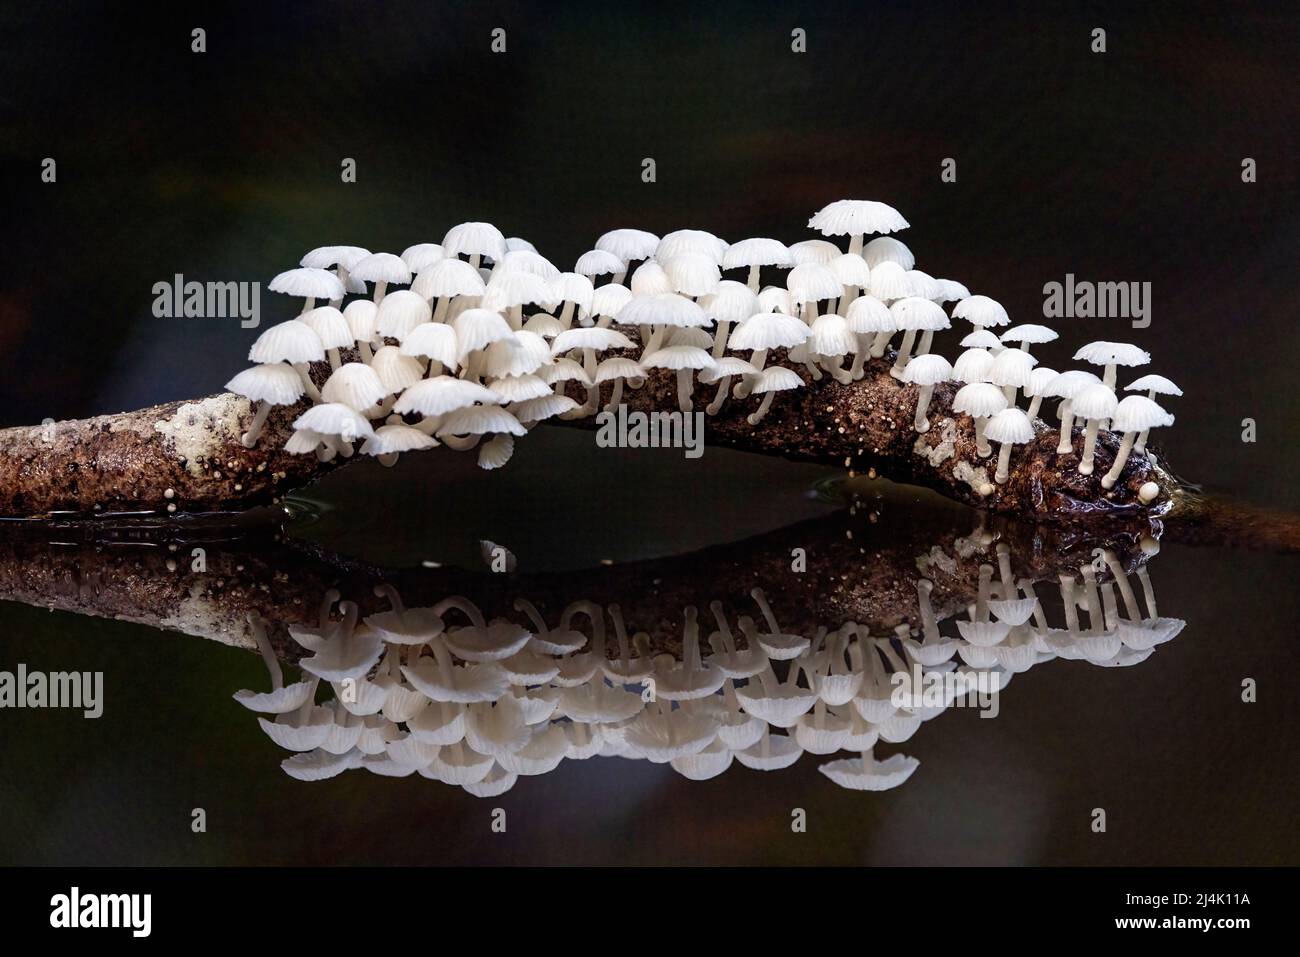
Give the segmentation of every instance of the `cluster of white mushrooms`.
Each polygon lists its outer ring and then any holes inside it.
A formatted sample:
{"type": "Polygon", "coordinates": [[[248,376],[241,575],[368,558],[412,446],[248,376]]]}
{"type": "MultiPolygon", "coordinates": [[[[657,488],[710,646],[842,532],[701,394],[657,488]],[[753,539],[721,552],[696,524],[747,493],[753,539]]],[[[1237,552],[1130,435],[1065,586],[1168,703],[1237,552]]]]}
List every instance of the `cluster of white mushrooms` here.
{"type": "Polygon", "coordinates": [[[824,238],[787,244],[756,237],[730,244],[705,230],[681,229],[660,237],[635,228],[608,231],[564,273],[522,239],[506,237],[492,224],[469,222],[450,229],[440,244],[418,243],[397,256],[349,246],[321,247],[304,256],[299,267],[275,276],[269,289],[305,299],[301,316],[265,330],[249,352],[254,365],[231,380],[227,387],[259,405],[244,444],[254,445],[270,409],[309,397],[316,404],[295,421],[289,452],[316,454],[323,460],[360,450],[392,465],[399,453],[443,444],[460,451],[480,447],[479,465],[501,467],[513,453],[513,438],[551,417],[580,418],[599,412],[602,384],[611,383],[610,410],[654,368],[676,372],[679,409],[690,413],[696,381],[718,385],[706,411],[715,415],[726,402],[761,397],[747,421],[758,426],[777,394],[805,384],[790,368],[766,365],[770,350],[783,349],[817,381],[825,375],[846,383],[862,377],[865,360],[882,356],[900,334],[893,375],[920,388],[914,428],[928,431],[926,414],[934,387],[946,381],[964,382],[953,409],[974,417],[981,456],[992,456],[989,440],[1001,443],[995,481],[1006,482],[1011,447],[1034,439],[1033,421],[1044,398],[1060,399],[1061,455],[1070,452],[1075,419],[1086,425],[1079,472],[1091,474],[1098,430],[1108,426],[1125,434],[1121,452],[1102,484],[1112,488],[1132,448],[1143,449],[1149,428],[1171,424],[1174,418],[1153,401],[1156,394],[1181,394],[1171,381],[1152,374],[1125,387],[1139,394],[1117,400],[1115,368],[1148,363],[1149,354],[1128,343],[1094,342],[1079,350],[1074,359],[1105,367],[1104,375],[1037,368],[1029,347],[1058,337],[1043,325],[1011,325],[998,302],[917,269],[909,247],[887,234],[909,226],[896,209],[875,201],[841,200],[814,214],[808,225],[827,237],[847,237],[847,250],[824,238]],[[932,352],[935,333],[952,327],[944,304],[974,327],[954,364],[932,352]],[[328,359],[333,373],[319,391],[308,376],[308,364],[328,359]],[[763,268],[784,273],[784,284],[760,286],[763,268]],[[570,380],[586,388],[585,403],[564,394],[570,380]],[[641,350],[622,332],[615,325],[638,329],[641,350]],[[340,351],[356,348],[358,360],[342,363],[340,351]],[[1027,412],[1016,407],[1017,391],[1030,400],[1027,412]]]}
{"type": "Polygon", "coordinates": [[[943,635],[930,601],[931,580],[918,581],[921,628],[875,637],[853,622],[806,637],[780,627],[761,589],[751,592],[760,621],[743,614],[731,623],[718,601],[709,605],[714,628],[703,628],[694,606],[684,609],[681,660],[667,654],[652,655],[647,634],[628,635],[619,605],[569,604],[553,625],[526,599],[513,603],[521,623],[503,618],[488,621],[475,603],[456,595],[429,607],[407,609],[390,585],[377,588],[391,609],[359,619],[357,605],[327,593],[316,628],[290,628],[291,636],[311,654],[301,659],[302,679],[288,685],[259,621],[249,618],[271,676],[271,692],[238,691],[234,699],[257,713],[265,734],[294,755],[281,762],[286,773],[299,780],[320,781],[359,767],[384,776],[422,775],[488,798],[508,791],[519,777],[547,773],[564,761],[613,756],[664,763],[691,780],[708,780],[736,763],[760,771],[782,769],[809,755],[853,754],[818,766],[836,785],[857,790],[886,790],[905,782],[920,762],[898,753],[881,762],[872,755],[876,742],[901,743],[954,702],[964,686],[1000,691],[1013,675],[1052,658],[1079,659],[1106,666],[1136,665],[1182,629],[1183,621],[1158,617],[1149,576],[1139,568],[1145,614],[1113,552],[1099,550],[1096,562],[1060,579],[1066,627],[1050,628],[1031,583],[1012,581],[1008,549],[998,545],[998,577],[992,564],[982,565],[978,597],[952,635],[943,635]],[[949,683],[953,697],[901,706],[891,676],[915,670],[929,676],[958,672],[967,684],[949,683]],[[320,705],[315,701],[320,682],[329,683],[335,698],[320,705]],[[1097,569],[1107,565],[1115,578],[1098,586],[1097,569]]]}

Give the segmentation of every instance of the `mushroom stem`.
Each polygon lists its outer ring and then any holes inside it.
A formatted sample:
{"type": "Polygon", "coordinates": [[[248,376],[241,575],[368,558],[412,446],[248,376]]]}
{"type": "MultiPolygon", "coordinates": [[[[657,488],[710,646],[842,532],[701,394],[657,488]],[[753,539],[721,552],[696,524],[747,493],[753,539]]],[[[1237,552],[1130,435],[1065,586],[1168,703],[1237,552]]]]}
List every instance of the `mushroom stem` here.
{"type": "Polygon", "coordinates": [[[911,350],[916,337],[916,330],[906,330],[904,336],[900,345],[896,360],[891,370],[891,374],[898,378],[901,375],[907,364],[909,359],[911,350]]]}
{"type": "MultiPolygon", "coordinates": [[[[738,399],[746,398],[752,390],[753,385],[757,380],[757,376],[747,376],[736,386],[735,395],[738,399]]],[[[760,349],[752,351],[750,361],[757,372],[761,372],[765,365],[768,349],[760,349]]]]}
{"type": "Polygon", "coordinates": [[[747,422],[752,426],[757,426],[766,414],[771,404],[775,391],[770,391],[763,394],[762,400],[757,410],[753,413],[747,416],[747,422]]]}
{"type": "Polygon", "coordinates": [[[1057,449],[1057,455],[1069,454],[1072,450],[1072,435],[1073,425],[1072,400],[1066,397],[1059,405],[1059,416],[1061,421],[1060,430],[1060,438],[1057,449]]]}
{"type": "Polygon", "coordinates": [[[617,408],[621,401],[624,381],[622,377],[619,377],[614,380],[610,401],[604,406],[605,411],[612,411],[617,408]]]}
{"type": "Polygon", "coordinates": [[[373,354],[369,342],[362,340],[358,340],[357,343],[358,350],[362,361],[367,364],[371,362],[373,358],[373,354]]]}
{"type": "Polygon", "coordinates": [[[1004,484],[1008,481],[1009,475],[1009,461],[1012,443],[1008,442],[999,443],[1000,445],[995,476],[995,482],[998,484],[1004,484]]]}
{"type": "Polygon", "coordinates": [[[460,451],[467,451],[476,447],[481,439],[480,435],[457,436],[451,435],[441,437],[442,443],[453,450],[460,451]]]}
{"type": "Polygon", "coordinates": [[[987,607],[994,570],[993,566],[986,563],[980,565],[978,572],[979,576],[978,581],[977,596],[974,620],[978,622],[988,622],[988,607],[987,607]]]}
{"type": "Polygon", "coordinates": [[[1081,631],[1078,615],[1078,601],[1075,589],[1076,580],[1073,576],[1063,573],[1059,574],[1060,589],[1067,629],[1069,635],[1078,635],[1081,631]]]}
{"type": "Polygon", "coordinates": [[[1156,602],[1152,585],[1149,573],[1145,566],[1141,566],[1137,570],[1138,577],[1142,588],[1148,617],[1154,619],[1158,616],[1156,602]]]}
{"type": "Polygon", "coordinates": [[[1095,631],[1104,630],[1105,626],[1104,618],[1097,586],[1095,571],[1090,564],[1086,564],[1080,568],[1084,583],[1084,594],[1089,616],[1090,630],[1095,631]]]}
{"type": "Polygon", "coordinates": [[[711,415],[715,415],[720,411],[728,396],[730,389],[731,376],[722,376],[718,382],[718,387],[714,398],[706,407],[707,414],[711,415]]]}
{"type": "Polygon", "coordinates": [[[658,350],[662,343],[664,333],[667,327],[663,325],[651,326],[652,330],[647,344],[642,354],[642,360],[649,354],[658,350]]]}
{"type": "Polygon", "coordinates": [[[571,327],[574,308],[575,304],[571,301],[565,301],[557,320],[562,325],[563,329],[567,330],[571,327]]]}
{"type": "Polygon", "coordinates": [[[1116,385],[1117,371],[1117,363],[1108,363],[1105,368],[1103,379],[1104,384],[1109,388],[1114,389],[1116,385]]]}
{"type": "Polygon", "coordinates": [[[327,349],[327,357],[332,371],[336,371],[340,367],[341,361],[339,351],[337,348],[327,349]]]}
{"type": "Polygon", "coordinates": [[[1090,475],[1094,470],[1094,458],[1098,432],[1101,423],[1100,419],[1091,419],[1087,421],[1083,451],[1083,456],[1078,468],[1079,474],[1090,475]]]}
{"type": "Polygon", "coordinates": [[[894,333],[883,331],[876,333],[870,351],[871,358],[878,358],[882,357],[894,333]]]}
{"type": "Polygon", "coordinates": [[[271,408],[271,403],[263,399],[259,404],[249,429],[241,437],[241,444],[246,448],[253,448],[263,428],[271,408]]]}
{"type": "Polygon", "coordinates": [[[977,454],[982,458],[989,458],[992,454],[992,448],[986,436],[985,431],[987,423],[987,417],[982,416],[975,418],[975,432],[977,448],[977,454]]]}
{"type": "Polygon", "coordinates": [[[1141,616],[1136,597],[1126,574],[1113,550],[1107,549],[1103,552],[1104,560],[1118,588],[1127,614],[1132,621],[1141,621],[1141,616]]]}
{"type": "Polygon", "coordinates": [[[315,306],[315,298],[309,297],[304,300],[304,304],[302,309],[300,315],[304,315],[312,310],[315,306]]]}
{"type": "Polygon", "coordinates": [[[247,620],[269,675],[273,690],[278,692],[283,686],[283,674],[281,666],[268,639],[263,623],[254,613],[248,613],[247,620]]]}
{"type": "Polygon", "coordinates": [[[382,280],[377,280],[374,289],[373,300],[377,306],[383,301],[386,291],[387,282],[382,280]]]}
{"type": "Polygon", "coordinates": [[[922,620],[923,635],[926,640],[933,642],[938,641],[941,637],[937,620],[933,610],[930,597],[933,589],[933,583],[927,579],[921,579],[917,581],[918,602],[922,620]]]}
{"type": "Polygon", "coordinates": [[[921,336],[920,343],[916,350],[916,355],[928,354],[931,350],[934,334],[934,330],[925,330],[921,336]]]}
{"type": "Polygon", "coordinates": [[[677,394],[679,408],[685,414],[690,414],[693,409],[692,395],[693,391],[693,379],[694,369],[680,369],[676,371],[677,394]]]}
{"type": "Polygon", "coordinates": [[[1037,416],[1041,405],[1042,399],[1042,395],[1035,395],[1032,398],[1027,411],[1027,416],[1032,420],[1037,416]]]}
{"type": "Polygon", "coordinates": [[[1113,465],[1109,472],[1102,479],[1102,487],[1108,489],[1113,488],[1133,448],[1137,433],[1133,431],[1124,432],[1121,444],[1113,465]]]}
{"type": "Polygon", "coordinates": [[[920,390],[914,421],[914,429],[919,433],[929,432],[930,424],[925,415],[933,392],[933,385],[923,385],[920,390]]]}
{"type": "Polygon", "coordinates": [[[752,264],[749,268],[747,279],[747,287],[756,295],[760,290],[760,271],[761,267],[757,264],[752,264]]]}
{"type": "Polygon", "coordinates": [[[293,367],[298,373],[304,387],[306,394],[315,402],[320,402],[322,396],[309,375],[307,363],[294,363],[293,367]]]}
{"type": "Polygon", "coordinates": [[[857,347],[850,370],[850,374],[855,381],[863,378],[865,374],[864,365],[871,348],[871,337],[865,334],[856,334],[857,347]]]}
{"type": "Polygon", "coordinates": [[[432,317],[433,322],[441,323],[445,321],[450,302],[450,297],[446,296],[441,296],[438,301],[432,317]]]}

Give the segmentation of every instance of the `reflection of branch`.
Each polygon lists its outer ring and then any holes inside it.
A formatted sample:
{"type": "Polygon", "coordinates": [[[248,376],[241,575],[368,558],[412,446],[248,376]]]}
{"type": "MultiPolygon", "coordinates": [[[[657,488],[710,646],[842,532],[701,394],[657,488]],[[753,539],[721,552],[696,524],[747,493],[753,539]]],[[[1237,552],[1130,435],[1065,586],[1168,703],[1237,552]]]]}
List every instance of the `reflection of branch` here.
{"type": "MultiPolygon", "coordinates": [[[[919,389],[891,377],[888,357],[867,362],[865,379],[843,384],[828,376],[814,383],[799,366],[806,387],[783,394],[757,427],[748,424],[749,405],[731,401],[706,423],[708,443],[864,471],[873,470],[897,480],[927,486],[957,500],[1003,512],[1047,519],[1096,511],[1147,511],[1136,495],[1143,483],[1154,480],[1164,492],[1151,506],[1157,514],[1177,504],[1180,485],[1144,454],[1132,454],[1117,488],[1104,493],[1099,479],[1111,468],[1119,438],[1103,431],[1097,445],[1095,472],[1086,477],[1077,472],[1077,454],[1056,456],[1057,432],[1040,423],[1037,440],[1014,450],[1008,484],[994,484],[989,460],[977,456],[971,419],[951,413],[953,384],[936,386],[929,408],[930,431],[920,437],[911,428],[919,389]]],[[[227,392],[199,400],[169,403],[137,411],[39,427],[0,429],[0,515],[32,515],[63,511],[102,513],[122,511],[232,511],[270,502],[288,490],[306,485],[341,463],[282,451],[301,406],[275,408],[255,449],[244,448],[239,438],[252,422],[250,402],[227,392]]],[[[630,408],[645,411],[675,409],[677,401],[675,373],[654,369],[641,389],[623,393],[630,408]]],[[[712,387],[696,386],[695,404],[702,408],[712,396],[712,387]]],[[[570,382],[570,396],[585,402],[586,392],[570,382]]],[[[319,363],[314,378],[322,381],[329,367],[319,363]]],[[[600,402],[608,401],[612,385],[607,383],[600,402]]],[[[573,423],[591,428],[591,418],[573,423]]]]}
{"type": "Polygon", "coordinates": [[[372,590],[382,581],[395,585],[409,606],[435,602],[451,594],[466,594],[490,616],[514,615],[514,600],[527,597],[550,619],[575,599],[622,606],[629,628],[649,633],[654,649],[680,652],[681,610],[690,604],[704,610],[716,599],[733,617],[740,608],[753,615],[751,589],[762,586],[780,623],[810,634],[822,623],[856,621],[882,633],[901,623],[921,626],[915,586],[922,573],[934,582],[933,605],[942,618],[974,601],[981,563],[997,562],[996,538],[1017,579],[1055,580],[1062,569],[1077,569],[1099,542],[1111,544],[1126,569],[1141,561],[1141,530],[1121,530],[1092,539],[1076,529],[995,520],[986,532],[971,534],[969,517],[943,512],[889,510],[873,521],[866,512],[839,513],[743,541],[675,557],[555,574],[497,574],[452,568],[388,570],[276,540],[269,531],[223,542],[224,527],[192,527],[186,540],[175,539],[175,526],[149,529],[143,520],[125,540],[140,545],[52,544],[48,526],[0,525],[0,597],[97,616],[121,618],[253,649],[246,616],[251,612],[267,622],[278,653],[292,660],[301,652],[287,637],[287,626],[312,622],[323,593],[334,587],[370,614],[387,606],[372,590]],[[792,571],[796,548],[806,555],[807,571],[792,571]],[[204,548],[202,571],[192,551],[204,548]]]}

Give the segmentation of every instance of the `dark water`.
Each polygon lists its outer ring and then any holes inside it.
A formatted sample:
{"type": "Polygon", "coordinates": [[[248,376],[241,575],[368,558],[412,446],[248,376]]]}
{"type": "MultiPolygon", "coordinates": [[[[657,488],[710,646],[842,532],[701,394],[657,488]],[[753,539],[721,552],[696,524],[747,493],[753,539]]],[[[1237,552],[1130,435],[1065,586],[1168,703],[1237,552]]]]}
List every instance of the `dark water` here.
{"type": "MultiPolygon", "coordinates": [[[[727,237],[811,238],[801,224],[826,201],[848,195],[885,199],[907,214],[919,267],[999,298],[1019,322],[1041,316],[1042,284],[1065,277],[1152,282],[1152,326],[1136,331],[1120,320],[1066,320],[1043,362],[1064,369],[1067,347],[1092,338],[1131,339],[1154,353],[1153,368],[1185,387],[1160,447],[1185,477],[1260,505],[1295,509],[1297,156],[1293,15],[1261,7],[1174,15],[1154,7],[1104,14],[1112,48],[1103,58],[1086,52],[1093,17],[1027,7],[1018,17],[919,4],[860,15],[826,5],[807,16],[764,4],[653,17],[599,7],[381,7],[358,29],[354,7],[235,10],[205,17],[210,52],[189,54],[190,16],[160,11],[146,21],[106,6],[5,13],[13,45],[0,63],[9,265],[0,281],[0,417],[6,425],[73,417],[215,391],[238,368],[255,333],[230,322],[153,319],[151,284],[171,278],[267,280],[314,245],[341,241],[397,251],[467,218],[488,219],[568,264],[610,226],[705,227],[727,237]],[[507,26],[510,53],[492,57],[487,32],[507,26]],[[809,30],[809,55],[788,53],[792,27],[809,30]],[[38,183],[41,157],[58,158],[58,184],[38,183]],[[958,158],[958,183],[939,183],[939,160],[958,158]],[[358,183],[338,182],[343,156],[358,159],[358,183]],[[639,182],[642,157],[658,160],[658,183],[639,182]],[[1259,182],[1240,182],[1243,156],[1258,160],[1259,182]],[[1258,421],[1258,443],[1239,440],[1245,417],[1258,421]]],[[[845,792],[817,773],[813,755],[780,772],[733,767],[713,781],[687,781],[668,767],[610,757],[567,763],[488,801],[422,778],[388,779],[356,770],[319,784],[290,781],[277,766],[284,755],[229,696],[267,680],[255,654],[137,624],[0,602],[0,666],[105,672],[105,716],[92,722],[61,712],[0,711],[0,861],[7,863],[678,862],[1267,864],[1297,859],[1293,636],[1297,613],[1295,557],[1166,543],[1149,565],[1162,613],[1188,622],[1180,635],[1131,669],[1048,661],[1011,682],[996,721],[954,708],[896,747],[922,763],[902,787],[879,793],[845,792]],[[508,811],[507,833],[489,831],[491,807],[508,811]],[[207,809],[208,833],[190,832],[192,808],[207,809]],[[807,834],[790,833],[794,807],[807,810],[807,834]],[[1107,834],[1089,828],[1096,807],[1107,809],[1107,834]],[[1258,682],[1258,702],[1241,702],[1243,679],[1258,682]]],[[[833,472],[711,450],[696,464],[669,453],[595,454],[588,436],[542,430],[523,441],[508,469],[489,475],[442,457],[347,470],[306,493],[327,510],[293,533],[350,556],[409,568],[426,560],[477,568],[480,538],[507,544],[525,570],[565,570],[696,551],[832,512],[808,492],[833,472]]],[[[932,520],[906,493],[883,507],[932,520]]],[[[293,310],[264,296],[264,324],[293,310]]],[[[966,534],[972,518],[944,513],[952,534],[966,534]]]]}

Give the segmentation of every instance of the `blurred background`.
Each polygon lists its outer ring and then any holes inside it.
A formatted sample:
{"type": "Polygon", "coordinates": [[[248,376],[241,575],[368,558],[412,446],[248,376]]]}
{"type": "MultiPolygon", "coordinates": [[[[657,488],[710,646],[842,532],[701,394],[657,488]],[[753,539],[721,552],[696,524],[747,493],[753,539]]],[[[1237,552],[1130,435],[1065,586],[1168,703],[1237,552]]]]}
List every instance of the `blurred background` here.
{"type": "MultiPolygon", "coordinates": [[[[713,3],[708,5],[367,3],[213,4],[191,9],[81,2],[10,5],[0,15],[0,183],[10,234],[0,285],[0,426],[78,417],[215,392],[242,366],[256,331],[231,320],[153,318],[154,282],[268,280],[317,245],[343,243],[396,253],[467,219],[489,220],[566,268],[609,227],[705,228],[727,238],[813,239],[807,217],[834,198],[882,199],[903,211],[918,267],[1002,301],[1016,322],[1042,321],[1043,284],[1066,279],[1152,283],[1151,326],[1137,331],[1124,319],[1049,320],[1063,339],[1034,352],[1061,370],[1078,344],[1100,338],[1137,342],[1187,394],[1167,403],[1179,420],[1153,443],[1185,478],[1261,505],[1300,508],[1296,469],[1300,110],[1294,68],[1300,21],[1287,5],[1034,5],[713,3]],[[1094,27],[1106,29],[1107,53],[1090,52],[1094,27]],[[1258,443],[1240,441],[1246,417],[1258,421],[1258,443]],[[505,29],[507,53],[491,53],[491,30],[505,29]],[[957,182],[940,182],[943,159],[956,159],[957,182]],[[1242,159],[1256,160],[1258,182],[1242,183],[1242,159]],[[57,182],[41,182],[43,158],[56,159],[57,182]],[[206,30],[206,53],[190,52],[194,27],[206,30]],[[807,53],[791,52],[792,30],[806,30],[807,53]],[[641,182],[643,158],[656,160],[657,182],[641,182]],[[356,160],[356,183],[341,182],[343,159],[356,160]]],[[[56,713],[0,712],[0,862],[438,862],[1279,863],[1296,858],[1297,838],[1280,802],[1294,792],[1296,731],[1281,729],[1279,687],[1248,709],[1238,702],[1242,675],[1286,677],[1296,612],[1292,558],[1168,547],[1153,567],[1163,606],[1191,624],[1157,659],[1130,670],[1047,667],[1011,687],[1000,722],[949,713],[917,736],[922,768],[908,785],[882,796],[838,792],[812,764],[763,778],[739,769],[703,785],[646,765],[592,761],[520,785],[497,803],[547,810],[499,837],[486,832],[486,803],[425,781],[348,776],[319,786],[291,782],[275,767],[280,755],[228,695],[260,679],[255,656],[146,629],[0,604],[0,665],[107,670],[107,716],[95,723],[56,713]],[[1087,831],[1086,813],[1104,804],[1126,822],[1101,839],[1087,831]],[[792,840],[788,809],[798,803],[816,824],[792,840]],[[192,806],[209,809],[210,834],[189,834],[192,806]]],[[[521,443],[509,468],[489,476],[447,456],[408,457],[396,470],[348,469],[308,492],[325,513],[301,534],[379,562],[474,561],[479,537],[506,543],[535,569],[670,554],[788,524],[831,507],[808,492],[829,471],[709,450],[703,470],[672,452],[591,455],[591,437],[543,428],[521,443]]],[[[263,291],[261,328],[297,313],[296,302],[263,291]]]]}

